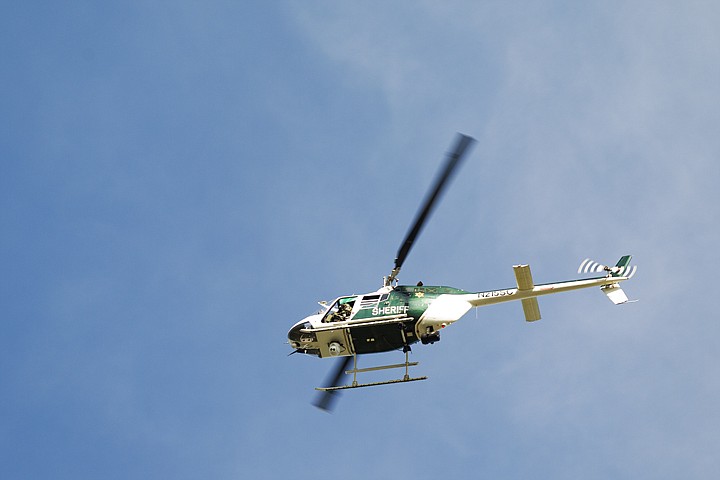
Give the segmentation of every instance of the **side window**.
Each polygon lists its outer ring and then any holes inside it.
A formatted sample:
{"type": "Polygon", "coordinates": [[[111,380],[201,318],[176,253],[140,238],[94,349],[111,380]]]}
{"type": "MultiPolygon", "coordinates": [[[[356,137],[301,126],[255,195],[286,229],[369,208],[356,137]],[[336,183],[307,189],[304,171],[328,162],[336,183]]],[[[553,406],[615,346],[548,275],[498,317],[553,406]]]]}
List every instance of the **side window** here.
{"type": "Polygon", "coordinates": [[[376,294],[371,295],[367,295],[363,296],[360,302],[360,309],[371,309],[376,307],[383,302],[387,301],[389,297],[389,294],[381,294],[383,295],[376,294]]]}
{"type": "Polygon", "coordinates": [[[360,309],[364,309],[371,308],[376,306],[380,298],[380,295],[364,295],[360,303],[360,309]]]}

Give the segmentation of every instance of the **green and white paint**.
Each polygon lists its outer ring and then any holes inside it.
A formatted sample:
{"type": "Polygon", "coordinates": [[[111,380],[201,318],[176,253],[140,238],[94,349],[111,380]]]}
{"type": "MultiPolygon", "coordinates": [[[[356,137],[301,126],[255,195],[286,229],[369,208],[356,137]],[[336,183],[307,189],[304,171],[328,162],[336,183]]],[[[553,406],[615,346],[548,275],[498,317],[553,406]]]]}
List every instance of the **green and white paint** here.
{"type": "Polygon", "coordinates": [[[622,257],[615,267],[606,267],[587,260],[581,265],[581,270],[592,263],[592,271],[606,271],[605,276],[537,285],[533,283],[529,265],[513,266],[517,282],[516,287],[473,293],[447,286],[385,286],[373,293],[340,297],[322,312],[308,317],[295,324],[288,333],[289,343],[296,352],[318,356],[322,358],[374,353],[403,349],[416,342],[433,343],[439,340],[439,331],[459,320],[472,308],[513,301],[521,301],[526,321],[535,321],[541,319],[536,297],[586,288],[597,287],[615,304],[627,303],[628,299],[619,284],[634,275],[635,269],[628,266],[631,256],[622,257]],[[629,271],[627,277],[620,274],[629,271]]]}

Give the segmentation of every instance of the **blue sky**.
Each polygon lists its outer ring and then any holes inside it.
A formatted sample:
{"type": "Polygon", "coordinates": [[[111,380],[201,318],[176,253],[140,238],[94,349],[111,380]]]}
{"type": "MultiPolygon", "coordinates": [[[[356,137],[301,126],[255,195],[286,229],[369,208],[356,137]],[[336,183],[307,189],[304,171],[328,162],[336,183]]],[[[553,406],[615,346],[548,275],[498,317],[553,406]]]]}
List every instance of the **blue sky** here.
{"type": "MultiPolygon", "coordinates": [[[[720,468],[720,391],[717,312],[712,291],[718,261],[720,182],[720,7],[713,2],[414,2],[125,2],[118,6],[88,1],[61,5],[50,2],[16,2],[0,6],[0,154],[0,251],[2,255],[0,366],[0,473],[3,478],[316,478],[320,476],[410,478],[712,478],[720,468]],[[640,269],[624,290],[639,302],[615,308],[600,292],[586,291],[540,299],[543,321],[525,324],[520,305],[508,304],[473,311],[447,331],[438,345],[414,347],[413,358],[430,380],[402,386],[347,392],[331,416],[309,405],[332,362],[289,354],[285,333],[293,323],[316,310],[316,301],[375,290],[391,268],[394,255],[457,130],[476,137],[478,142],[405,263],[400,280],[481,290],[513,286],[512,264],[530,263],[536,283],[574,278],[578,263],[587,256],[610,263],[631,252],[640,269]]],[[[391,354],[366,361],[396,361],[391,354]]]]}

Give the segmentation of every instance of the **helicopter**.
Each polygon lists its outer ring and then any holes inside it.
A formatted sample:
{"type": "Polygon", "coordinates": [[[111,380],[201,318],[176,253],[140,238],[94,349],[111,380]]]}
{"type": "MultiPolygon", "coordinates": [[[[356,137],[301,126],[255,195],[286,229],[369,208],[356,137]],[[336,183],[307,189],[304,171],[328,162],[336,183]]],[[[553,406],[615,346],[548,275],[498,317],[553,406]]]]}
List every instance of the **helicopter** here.
{"type": "Polygon", "coordinates": [[[427,376],[411,377],[408,369],[419,364],[408,360],[412,345],[418,342],[424,345],[433,344],[440,340],[440,331],[462,318],[470,309],[510,301],[520,300],[526,322],[534,322],[541,318],[537,297],[545,295],[593,287],[597,287],[616,305],[630,302],[619,284],[635,275],[636,266],[630,266],[631,256],[625,255],[613,266],[607,266],[586,258],[580,265],[578,273],[602,273],[602,276],[535,285],[528,264],[513,265],[516,283],[514,287],[488,291],[472,292],[448,286],[427,286],[420,282],[415,285],[399,285],[398,275],[412,247],[452,176],[475,141],[472,137],[457,133],[457,138],[441,170],[415,218],[398,251],[390,274],[384,277],[382,288],[366,294],[341,296],[331,303],[319,302],[322,310],[295,323],[288,332],[288,342],[295,353],[327,358],[338,358],[335,369],[329,374],[324,386],[315,388],[320,392],[314,405],[323,410],[330,411],[336,395],[340,390],[427,380],[427,376]],[[392,351],[403,351],[406,360],[400,363],[358,369],[358,356],[392,351]],[[400,378],[376,382],[358,383],[358,374],[387,369],[404,369],[404,375],[400,378]],[[352,382],[344,385],[339,384],[344,374],[353,374],[352,382]],[[351,361],[354,367],[348,370],[351,361]]]}

